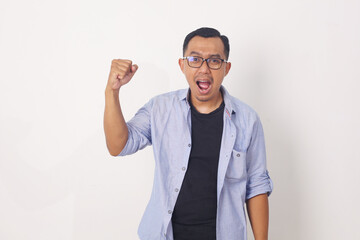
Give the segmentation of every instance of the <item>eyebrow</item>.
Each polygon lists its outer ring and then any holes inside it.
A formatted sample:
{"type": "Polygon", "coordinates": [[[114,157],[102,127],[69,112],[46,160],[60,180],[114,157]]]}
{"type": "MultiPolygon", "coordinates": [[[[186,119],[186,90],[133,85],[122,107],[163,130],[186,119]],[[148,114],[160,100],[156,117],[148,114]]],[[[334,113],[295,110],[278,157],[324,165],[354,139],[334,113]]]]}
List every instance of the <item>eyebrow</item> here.
{"type": "MultiPolygon", "coordinates": [[[[219,54],[212,54],[212,56],[211,54],[209,58],[213,58],[216,57],[217,58],[221,58],[221,55],[219,54]]],[[[197,55],[201,56],[201,54],[199,52],[193,51],[189,53],[191,54],[189,55],[197,55]]]]}

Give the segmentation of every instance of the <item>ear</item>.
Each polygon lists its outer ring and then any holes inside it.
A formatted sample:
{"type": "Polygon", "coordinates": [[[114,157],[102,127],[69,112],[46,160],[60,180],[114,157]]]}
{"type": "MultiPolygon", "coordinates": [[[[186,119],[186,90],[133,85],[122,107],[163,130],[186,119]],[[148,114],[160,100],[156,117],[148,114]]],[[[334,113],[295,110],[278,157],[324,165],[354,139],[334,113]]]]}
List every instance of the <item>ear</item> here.
{"type": "Polygon", "coordinates": [[[225,77],[227,75],[231,68],[231,62],[227,62],[226,64],[225,73],[225,77]]]}
{"type": "Polygon", "coordinates": [[[182,72],[184,73],[185,69],[184,68],[184,64],[185,60],[181,58],[180,57],[178,62],[182,72]]]}

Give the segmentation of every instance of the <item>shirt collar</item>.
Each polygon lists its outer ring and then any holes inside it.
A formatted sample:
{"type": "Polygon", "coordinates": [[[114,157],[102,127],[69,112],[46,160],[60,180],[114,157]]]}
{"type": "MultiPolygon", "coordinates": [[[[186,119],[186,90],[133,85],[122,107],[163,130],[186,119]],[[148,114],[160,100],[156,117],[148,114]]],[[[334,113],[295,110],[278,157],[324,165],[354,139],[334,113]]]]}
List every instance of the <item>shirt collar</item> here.
{"type": "Polygon", "coordinates": [[[235,111],[233,108],[232,103],[232,98],[231,96],[225,88],[224,86],[221,86],[220,90],[222,91],[225,105],[225,111],[228,117],[231,119],[231,115],[236,112],[235,111]]]}
{"type": "Polygon", "coordinates": [[[188,87],[187,89],[183,89],[179,94],[179,98],[180,100],[184,100],[188,102],[188,98],[190,89],[188,87]]]}

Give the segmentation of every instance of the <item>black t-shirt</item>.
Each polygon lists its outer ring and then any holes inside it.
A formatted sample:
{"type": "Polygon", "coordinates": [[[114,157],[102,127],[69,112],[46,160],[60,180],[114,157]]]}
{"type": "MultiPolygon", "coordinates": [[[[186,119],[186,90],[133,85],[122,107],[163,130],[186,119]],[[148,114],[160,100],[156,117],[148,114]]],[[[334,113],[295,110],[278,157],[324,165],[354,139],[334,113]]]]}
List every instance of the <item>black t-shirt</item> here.
{"type": "Polygon", "coordinates": [[[189,159],[188,167],[177,200],[172,217],[174,240],[216,240],[216,223],[217,201],[217,176],[219,156],[223,129],[223,123],[224,101],[220,107],[208,114],[199,113],[191,104],[192,143],[192,147],[189,159]]]}

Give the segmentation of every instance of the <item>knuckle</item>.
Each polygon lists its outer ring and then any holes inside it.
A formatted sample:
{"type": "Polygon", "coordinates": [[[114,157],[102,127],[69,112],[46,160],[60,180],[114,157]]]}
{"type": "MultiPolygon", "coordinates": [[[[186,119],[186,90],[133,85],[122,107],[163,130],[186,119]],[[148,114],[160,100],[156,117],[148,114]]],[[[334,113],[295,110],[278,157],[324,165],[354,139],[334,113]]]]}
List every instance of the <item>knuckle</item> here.
{"type": "Polygon", "coordinates": [[[113,59],[112,62],[111,67],[111,71],[116,70],[114,69],[118,69],[120,71],[129,71],[129,69],[130,69],[132,65],[132,61],[127,59],[113,59]]]}
{"type": "Polygon", "coordinates": [[[131,65],[132,63],[132,61],[130,60],[124,60],[124,62],[126,65],[127,66],[131,65]]]}

